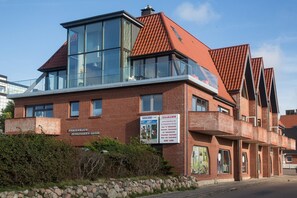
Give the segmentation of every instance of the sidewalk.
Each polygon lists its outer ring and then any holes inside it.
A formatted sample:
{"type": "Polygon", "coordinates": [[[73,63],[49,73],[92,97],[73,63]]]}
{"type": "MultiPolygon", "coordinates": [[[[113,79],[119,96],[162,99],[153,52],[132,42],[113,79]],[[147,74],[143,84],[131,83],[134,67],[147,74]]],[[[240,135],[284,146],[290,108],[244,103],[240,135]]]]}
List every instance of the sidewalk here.
{"type": "Polygon", "coordinates": [[[283,183],[281,184],[288,183],[294,183],[297,185],[297,176],[296,172],[295,175],[274,176],[269,178],[251,179],[238,182],[239,181],[223,183],[208,185],[202,186],[194,190],[176,192],[172,192],[160,194],[153,195],[149,196],[144,196],[147,198],[178,198],[182,197],[193,198],[200,197],[198,198],[205,197],[209,197],[226,192],[237,190],[244,189],[251,187],[255,185],[262,185],[266,183],[278,183],[276,184],[283,183]]]}

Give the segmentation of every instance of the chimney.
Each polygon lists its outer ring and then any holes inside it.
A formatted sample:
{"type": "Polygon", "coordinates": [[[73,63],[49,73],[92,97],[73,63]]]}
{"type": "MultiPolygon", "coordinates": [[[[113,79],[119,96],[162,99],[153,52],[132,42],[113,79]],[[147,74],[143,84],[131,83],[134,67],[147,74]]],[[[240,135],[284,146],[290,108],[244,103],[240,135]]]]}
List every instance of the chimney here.
{"type": "Polygon", "coordinates": [[[155,10],[151,7],[153,6],[148,5],[143,9],[141,9],[141,16],[146,16],[154,13],[155,10]]]}

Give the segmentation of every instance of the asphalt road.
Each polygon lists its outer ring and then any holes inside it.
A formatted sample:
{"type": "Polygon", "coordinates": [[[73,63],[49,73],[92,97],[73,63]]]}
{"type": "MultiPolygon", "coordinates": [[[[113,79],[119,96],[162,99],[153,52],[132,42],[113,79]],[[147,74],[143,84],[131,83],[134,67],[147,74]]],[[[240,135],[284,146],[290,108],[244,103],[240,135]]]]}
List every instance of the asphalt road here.
{"type": "Polygon", "coordinates": [[[226,183],[214,184],[206,186],[199,187],[198,189],[180,192],[173,192],[160,194],[156,195],[146,196],[146,198],[202,198],[206,197],[217,198],[239,198],[255,198],[259,197],[264,198],[278,198],[297,197],[297,175],[286,175],[284,176],[280,176],[268,178],[258,179],[251,179],[239,182],[230,182],[226,183]]]}

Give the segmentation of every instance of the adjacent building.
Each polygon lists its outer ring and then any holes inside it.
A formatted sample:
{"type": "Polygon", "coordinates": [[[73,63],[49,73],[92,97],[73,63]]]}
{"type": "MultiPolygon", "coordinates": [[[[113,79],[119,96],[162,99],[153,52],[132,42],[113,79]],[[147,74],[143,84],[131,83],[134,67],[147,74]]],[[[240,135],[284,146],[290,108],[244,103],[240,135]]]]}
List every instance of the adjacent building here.
{"type": "MultiPolygon", "coordinates": [[[[283,131],[284,135],[285,135],[290,138],[297,140],[297,110],[286,110],[286,115],[282,115],[280,116],[280,120],[283,125],[284,130],[283,131]]],[[[284,150],[284,157],[283,161],[284,165],[284,168],[290,168],[288,169],[295,168],[297,169],[297,150],[284,150]]]]}
{"type": "Polygon", "coordinates": [[[28,87],[25,86],[20,84],[11,82],[7,80],[7,76],[3,75],[0,74],[0,113],[1,115],[1,110],[5,108],[9,100],[7,97],[8,93],[9,90],[13,90],[13,93],[23,93],[28,87]]]}
{"type": "Polygon", "coordinates": [[[131,136],[140,136],[141,140],[159,150],[179,174],[196,176],[202,180],[220,179],[233,180],[241,180],[245,178],[256,178],[282,174],[282,149],[295,149],[295,140],[283,136],[278,123],[278,103],[275,76],[272,68],[266,68],[262,58],[253,58],[248,44],[216,49],[211,49],[161,12],[157,13],[149,6],[142,10],[142,15],[136,18],[124,11],[115,12],[60,24],[67,30],[68,39],[47,62],[38,69],[43,73],[24,93],[8,95],[15,101],[15,119],[6,120],[6,134],[12,134],[29,131],[54,135],[77,146],[81,146],[99,137],[107,136],[128,143],[131,136]]]}

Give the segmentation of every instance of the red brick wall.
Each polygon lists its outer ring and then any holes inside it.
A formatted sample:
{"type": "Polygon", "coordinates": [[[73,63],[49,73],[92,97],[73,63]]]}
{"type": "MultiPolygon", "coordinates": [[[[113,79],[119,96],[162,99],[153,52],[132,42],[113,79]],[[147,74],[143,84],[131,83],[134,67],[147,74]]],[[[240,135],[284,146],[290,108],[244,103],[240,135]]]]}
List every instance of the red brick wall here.
{"type": "Polygon", "coordinates": [[[193,150],[193,146],[201,146],[206,147],[208,148],[209,156],[209,164],[210,168],[209,171],[209,175],[204,175],[192,174],[192,176],[200,177],[198,178],[201,179],[206,179],[204,180],[213,179],[231,179],[234,177],[234,173],[233,168],[234,164],[233,145],[233,141],[231,140],[221,138],[204,134],[202,134],[194,132],[190,132],[189,135],[189,148],[188,155],[189,161],[188,165],[189,175],[191,175],[191,157],[193,150]],[[217,158],[219,150],[220,149],[228,150],[230,151],[231,159],[231,173],[229,174],[218,174],[217,169],[217,158]]]}

